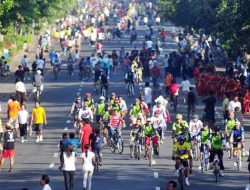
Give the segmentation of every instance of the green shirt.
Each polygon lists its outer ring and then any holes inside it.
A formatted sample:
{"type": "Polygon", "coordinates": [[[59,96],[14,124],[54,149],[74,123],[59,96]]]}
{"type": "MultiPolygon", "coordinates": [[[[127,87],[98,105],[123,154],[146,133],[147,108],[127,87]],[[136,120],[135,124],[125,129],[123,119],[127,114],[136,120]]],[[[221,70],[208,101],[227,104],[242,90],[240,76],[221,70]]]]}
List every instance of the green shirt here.
{"type": "Polygon", "coordinates": [[[151,137],[156,135],[155,129],[154,129],[152,125],[145,125],[144,132],[145,136],[147,137],[151,137]]]}
{"type": "Polygon", "coordinates": [[[106,107],[105,103],[98,103],[97,106],[97,115],[103,115],[105,112],[105,107],[106,107]]]}
{"type": "Polygon", "coordinates": [[[236,122],[236,120],[234,119],[229,119],[227,122],[227,131],[230,132],[232,131],[235,126],[236,122]]]}
{"type": "Polygon", "coordinates": [[[221,134],[220,135],[216,136],[218,135],[214,135],[212,136],[212,140],[211,144],[212,148],[217,149],[221,149],[222,147],[222,142],[223,138],[221,134]]]}
{"type": "Polygon", "coordinates": [[[138,115],[141,111],[141,106],[139,105],[133,105],[132,110],[132,115],[136,117],[138,116],[138,115]]]}
{"type": "Polygon", "coordinates": [[[229,103],[229,99],[227,98],[226,97],[223,101],[222,106],[223,111],[226,111],[229,103]]]}
{"type": "Polygon", "coordinates": [[[173,130],[175,135],[178,135],[182,133],[182,127],[184,127],[189,128],[188,123],[186,121],[182,121],[180,124],[176,122],[173,123],[172,130],[173,130]]]}
{"type": "Polygon", "coordinates": [[[207,130],[201,130],[200,134],[201,138],[201,144],[208,144],[208,141],[210,137],[210,130],[209,129],[207,130]]]}

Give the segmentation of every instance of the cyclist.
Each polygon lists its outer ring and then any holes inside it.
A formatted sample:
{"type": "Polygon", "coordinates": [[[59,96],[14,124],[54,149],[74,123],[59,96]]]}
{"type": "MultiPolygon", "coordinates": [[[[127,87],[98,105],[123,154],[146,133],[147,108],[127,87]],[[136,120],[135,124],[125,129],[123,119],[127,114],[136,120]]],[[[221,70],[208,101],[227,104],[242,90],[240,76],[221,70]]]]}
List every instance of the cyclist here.
{"type": "MultiPolygon", "coordinates": [[[[145,138],[145,160],[148,156],[148,152],[151,139],[152,140],[156,148],[157,146],[158,148],[158,139],[159,135],[157,131],[154,128],[152,124],[152,119],[150,118],[148,118],[144,128],[143,135],[145,138]]],[[[157,149],[154,149],[154,153],[157,155],[159,155],[159,153],[157,149]]]]}
{"type": "Polygon", "coordinates": [[[189,131],[191,135],[192,143],[197,137],[197,136],[202,128],[203,128],[203,124],[201,120],[199,119],[199,115],[195,114],[189,124],[189,131]]]}
{"type": "Polygon", "coordinates": [[[101,74],[102,72],[101,71],[100,64],[96,64],[95,66],[94,73],[94,90],[96,93],[99,89],[100,90],[97,86],[100,84],[101,74]]]}
{"type": "Polygon", "coordinates": [[[162,99],[161,101],[158,97],[156,100],[157,100],[156,105],[154,105],[152,112],[152,116],[154,116],[154,114],[157,110],[161,116],[166,120],[167,120],[166,109],[162,103],[162,99]]]}
{"type": "Polygon", "coordinates": [[[103,70],[101,74],[101,78],[100,76],[101,80],[100,79],[101,84],[101,90],[102,92],[103,88],[105,89],[106,93],[102,95],[107,96],[108,92],[107,94],[108,88],[108,78],[106,70],[103,70]]]}
{"type": "Polygon", "coordinates": [[[99,101],[96,105],[95,113],[96,115],[96,122],[99,123],[99,122],[102,118],[106,110],[105,98],[104,96],[100,96],[99,101]]]}
{"type": "MultiPolygon", "coordinates": [[[[200,149],[200,161],[204,160],[203,159],[203,157],[204,145],[207,149],[207,153],[208,151],[208,146],[209,140],[211,137],[212,132],[210,128],[209,130],[209,124],[207,123],[206,122],[203,126],[203,127],[198,134],[198,140],[199,138],[201,142],[200,149]]],[[[199,166],[199,169],[201,169],[201,166],[199,166]]]]}
{"type": "Polygon", "coordinates": [[[83,105],[82,100],[81,102],[81,97],[79,96],[78,95],[75,99],[71,108],[70,115],[73,117],[74,121],[74,125],[76,128],[76,122],[78,121],[78,117],[80,109],[82,109],[83,105]]]}
{"type": "Polygon", "coordinates": [[[116,95],[113,91],[111,94],[111,96],[109,100],[109,105],[111,106],[115,103],[116,95]]]}
{"type": "MultiPolygon", "coordinates": [[[[239,148],[237,149],[243,150],[244,144],[244,130],[241,126],[240,122],[238,121],[236,121],[235,126],[231,132],[230,142],[231,142],[233,146],[232,149],[235,148],[239,148]]],[[[237,159],[236,155],[233,155],[234,165],[235,166],[237,166],[236,159],[237,159]]],[[[240,161],[240,167],[241,165],[241,159],[240,161]]]]}
{"type": "Polygon", "coordinates": [[[165,120],[161,114],[160,116],[160,112],[161,111],[157,110],[154,112],[154,116],[152,118],[152,123],[155,130],[157,130],[160,137],[160,142],[162,145],[164,138],[163,140],[164,135],[164,131],[166,128],[166,124],[165,120]]]}
{"type": "Polygon", "coordinates": [[[116,129],[119,135],[120,137],[121,135],[121,129],[123,125],[124,121],[120,115],[118,111],[119,110],[114,110],[113,114],[110,118],[109,125],[110,126],[109,131],[109,136],[110,140],[113,136],[113,135],[116,131],[116,129]]]}
{"type": "Polygon", "coordinates": [[[183,116],[181,114],[177,114],[176,117],[176,121],[173,123],[172,128],[172,137],[174,141],[175,144],[176,140],[176,137],[178,137],[178,135],[182,133],[182,128],[187,128],[187,129],[189,128],[188,124],[185,120],[181,120],[183,119],[183,116]]]}
{"type": "MultiPolygon", "coordinates": [[[[133,148],[135,140],[137,139],[135,138],[139,138],[139,142],[142,146],[142,139],[143,127],[141,123],[141,119],[139,117],[138,119],[137,117],[136,122],[132,127],[130,131],[130,145],[131,149],[133,148]]],[[[134,156],[133,152],[134,153],[132,150],[131,155],[132,159],[134,156]]]]}
{"type": "Polygon", "coordinates": [[[128,70],[125,75],[125,83],[127,84],[126,88],[130,87],[129,86],[129,84],[132,84],[134,88],[134,73],[130,70],[132,69],[128,69],[128,70]]]}
{"type": "Polygon", "coordinates": [[[135,118],[137,118],[139,113],[142,113],[142,110],[139,99],[137,98],[136,98],[133,105],[132,106],[130,110],[129,116],[130,114],[130,119],[133,120],[135,118]]]}
{"type": "Polygon", "coordinates": [[[127,112],[127,106],[125,101],[122,96],[117,97],[119,98],[119,103],[121,110],[122,117],[126,117],[125,116],[127,112]]]}
{"type": "Polygon", "coordinates": [[[189,81],[186,76],[183,76],[183,80],[180,85],[181,91],[182,89],[182,94],[184,102],[185,105],[187,102],[187,95],[189,91],[191,85],[189,81]]]}
{"type": "Polygon", "coordinates": [[[79,110],[79,112],[78,117],[79,121],[83,121],[84,119],[88,119],[91,123],[93,120],[93,113],[91,109],[89,108],[87,103],[85,101],[84,104],[82,108],[82,109],[79,110]]]}
{"type": "Polygon", "coordinates": [[[232,151],[229,139],[230,139],[232,131],[235,126],[235,125],[238,120],[236,119],[235,118],[234,112],[230,111],[232,112],[229,112],[229,117],[226,121],[225,132],[227,140],[227,146],[230,147],[230,151],[229,154],[230,152],[229,158],[231,158],[232,152],[232,151]]]}
{"type": "Polygon", "coordinates": [[[188,159],[192,159],[191,155],[190,146],[186,141],[186,139],[185,135],[182,134],[178,136],[178,140],[174,145],[173,149],[172,160],[175,160],[176,162],[175,167],[176,171],[176,175],[178,175],[178,170],[180,166],[181,163],[185,169],[185,182],[187,186],[190,186],[189,179],[188,181],[189,173],[189,168],[188,159]]]}
{"type": "Polygon", "coordinates": [[[225,175],[222,172],[223,169],[224,171],[223,158],[223,152],[222,148],[225,147],[226,143],[225,137],[224,136],[220,131],[219,127],[215,129],[215,132],[214,132],[209,140],[209,148],[210,152],[209,161],[210,164],[209,169],[212,169],[213,164],[215,155],[217,154],[218,156],[220,168],[220,173],[218,174],[222,177],[225,175]]]}
{"type": "Polygon", "coordinates": [[[83,64],[83,69],[85,74],[85,78],[83,79],[88,80],[89,80],[89,79],[91,72],[91,64],[90,57],[87,57],[83,64]]]}
{"type": "Polygon", "coordinates": [[[114,101],[114,104],[111,105],[111,110],[112,112],[117,111],[121,117],[121,111],[120,102],[118,97],[116,97],[114,101]]]}
{"type": "Polygon", "coordinates": [[[92,97],[91,93],[87,93],[85,94],[84,103],[86,103],[87,107],[91,109],[93,112],[95,107],[94,106],[94,101],[92,97]]]}

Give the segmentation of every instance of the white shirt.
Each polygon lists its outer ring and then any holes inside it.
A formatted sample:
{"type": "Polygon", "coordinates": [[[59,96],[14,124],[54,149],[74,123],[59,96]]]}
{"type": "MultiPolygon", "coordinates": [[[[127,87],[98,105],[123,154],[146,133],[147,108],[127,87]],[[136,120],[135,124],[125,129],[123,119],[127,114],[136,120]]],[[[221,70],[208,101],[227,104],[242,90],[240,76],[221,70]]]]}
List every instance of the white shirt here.
{"type": "Polygon", "coordinates": [[[66,152],[64,152],[63,155],[64,161],[63,170],[66,171],[75,171],[76,169],[75,165],[75,161],[76,157],[75,152],[72,152],[72,153],[70,157],[68,157],[66,152]]]}
{"type": "Polygon", "coordinates": [[[185,91],[189,92],[189,88],[191,85],[189,81],[187,80],[183,81],[182,80],[180,87],[181,85],[182,91],[182,92],[186,92],[185,91]]]}
{"type": "Polygon", "coordinates": [[[143,18],[144,22],[144,23],[148,23],[148,18],[146,17],[143,18]]]}
{"type": "Polygon", "coordinates": [[[88,150],[87,156],[86,158],[86,154],[84,151],[81,155],[81,157],[83,160],[84,161],[82,169],[85,171],[87,170],[88,171],[93,171],[94,169],[94,167],[92,161],[95,156],[95,154],[93,152],[89,151],[88,150]]]}
{"type": "Polygon", "coordinates": [[[145,87],[144,90],[144,101],[148,104],[152,103],[152,89],[149,87],[145,87]]]}
{"type": "Polygon", "coordinates": [[[153,42],[149,40],[150,41],[146,41],[146,44],[147,48],[152,48],[153,42]]]}
{"type": "Polygon", "coordinates": [[[127,106],[125,100],[122,100],[120,103],[121,110],[123,111],[127,111],[127,106]]]}
{"type": "Polygon", "coordinates": [[[241,111],[242,107],[241,108],[241,103],[238,101],[236,102],[232,100],[232,101],[229,102],[228,107],[229,112],[235,112],[235,108],[238,107],[239,107],[239,111],[241,111]]]}
{"type": "Polygon", "coordinates": [[[52,190],[50,186],[48,185],[50,184],[46,184],[44,185],[42,190],[52,190]]]}
{"type": "Polygon", "coordinates": [[[189,130],[192,137],[198,135],[198,134],[202,128],[203,126],[203,124],[201,120],[199,120],[196,122],[195,123],[193,119],[192,119],[189,124],[189,130]]]}
{"type": "Polygon", "coordinates": [[[157,23],[160,23],[160,17],[157,17],[156,20],[157,23]]]}
{"type": "Polygon", "coordinates": [[[165,120],[162,115],[159,115],[158,119],[157,117],[152,117],[152,122],[154,129],[160,128],[159,127],[163,129],[166,128],[166,124],[165,120]]]}
{"type": "Polygon", "coordinates": [[[94,68],[98,61],[98,58],[96,57],[91,57],[90,60],[92,68],[94,68]]]}
{"type": "Polygon", "coordinates": [[[45,63],[43,59],[39,59],[36,61],[37,67],[37,69],[44,69],[44,65],[45,63]]]}
{"type": "Polygon", "coordinates": [[[26,110],[22,110],[18,112],[18,116],[19,124],[27,124],[29,121],[29,116],[30,118],[28,111],[26,110]]]}
{"type": "Polygon", "coordinates": [[[26,89],[24,83],[21,81],[20,81],[16,83],[16,91],[26,93],[26,89]]]}
{"type": "Polygon", "coordinates": [[[80,109],[78,117],[80,120],[83,118],[93,119],[93,114],[91,109],[90,108],[86,108],[84,111],[84,109],[80,109]]]}

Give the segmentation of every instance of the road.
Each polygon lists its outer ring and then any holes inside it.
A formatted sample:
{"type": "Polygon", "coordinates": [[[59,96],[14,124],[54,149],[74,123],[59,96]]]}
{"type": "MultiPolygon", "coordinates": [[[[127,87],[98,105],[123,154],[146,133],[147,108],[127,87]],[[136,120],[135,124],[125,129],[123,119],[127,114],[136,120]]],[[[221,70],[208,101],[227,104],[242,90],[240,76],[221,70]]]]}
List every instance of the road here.
{"type": "MultiPolygon", "coordinates": [[[[37,190],[42,188],[38,185],[41,174],[47,173],[51,178],[51,186],[53,190],[64,189],[63,176],[59,170],[58,145],[61,135],[60,133],[73,131],[72,123],[69,122],[69,110],[77,93],[93,92],[93,81],[85,82],[79,81],[76,71],[72,79],[67,79],[65,70],[60,74],[58,82],[54,80],[51,70],[47,70],[45,84],[45,90],[42,96],[42,104],[47,111],[48,125],[44,127],[44,141],[39,144],[35,143],[35,138],[33,137],[26,143],[21,144],[19,139],[17,140],[16,147],[15,169],[12,173],[8,173],[7,160],[0,176],[0,190],[18,190],[25,187],[31,190],[37,190]]],[[[166,134],[166,139],[160,149],[160,156],[155,159],[155,163],[153,167],[148,167],[148,161],[144,160],[135,160],[130,158],[128,144],[128,128],[124,130],[125,149],[122,155],[117,153],[113,154],[109,149],[104,148],[103,153],[103,165],[98,173],[94,173],[92,184],[92,190],[131,190],[154,190],[166,189],[166,184],[169,180],[176,179],[174,175],[174,163],[171,159],[172,149],[172,142],[170,136],[171,127],[169,124],[166,134]]],[[[191,186],[186,189],[192,190],[211,190],[213,187],[221,190],[234,190],[243,189],[248,181],[248,176],[246,168],[247,163],[244,159],[242,172],[233,167],[233,160],[227,160],[225,154],[225,177],[219,179],[218,185],[215,183],[213,174],[209,171],[202,174],[198,169],[199,162],[194,162],[194,171],[190,179],[191,186]]],[[[111,91],[126,97],[127,105],[132,104],[132,99],[127,99],[125,86],[119,74],[120,70],[117,75],[112,75],[110,85],[111,91]]],[[[119,50],[122,45],[128,51],[133,47],[129,45],[128,35],[126,38],[119,43],[114,40],[104,43],[105,50],[109,51],[114,49],[119,50]]],[[[75,189],[82,189],[82,176],[80,159],[77,164],[77,170],[75,178],[75,189]]],[[[168,37],[165,52],[171,51],[176,49],[176,44],[168,37]]],[[[82,56],[87,56],[90,52],[86,40],[83,44],[83,49],[82,56]]],[[[140,27],[139,39],[136,45],[139,48],[143,38],[144,27],[140,27]]],[[[220,105],[222,104],[218,101],[216,116],[217,120],[221,120],[220,105]]],[[[30,112],[33,106],[32,101],[33,97],[31,93],[27,106],[30,112]]],[[[200,98],[197,113],[201,115],[203,111],[200,98]]],[[[179,112],[185,114],[185,107],[181,104],[178,108],[179,112]]],[[[246,136],[247,144],[247,151],[249,146],[249,135],[248,131],[246,136]]],[[[139,93],[139,87],[137,84],[135,92],[139,93]]],[[[173,120],[175,113],[171,113],[173,120]]],[[[54,46],[59,50],[59,45],[54,46]]],[[[168,35],[171,29],[168,27],[168,35]]],[[[32,86],[28,84],[29,90],[32,86]]],[[[2,110],[5,110],[5,106],[3,106],[2,110]]],[[[93,96],[97,100],[97,96],[93,96]]]]}

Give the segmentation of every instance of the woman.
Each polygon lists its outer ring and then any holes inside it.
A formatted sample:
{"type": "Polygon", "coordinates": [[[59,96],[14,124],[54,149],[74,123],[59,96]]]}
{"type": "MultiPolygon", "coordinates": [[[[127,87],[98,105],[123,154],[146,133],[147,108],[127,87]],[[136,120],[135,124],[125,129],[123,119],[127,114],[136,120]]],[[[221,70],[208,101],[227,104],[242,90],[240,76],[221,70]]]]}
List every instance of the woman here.
{"type": "Polygon", "coordinates": [[[248,90],[243,100],[243,114],[245,115],[249,115],[250,113],[250,90],[248,90]]]}
{"type": "Polygon", "coordinates": [[[65,189],[66,190],[73,190],[74,184],[74,177],[76,168],[75,164],[76,160],[76,154],[77,153],[73,152],[74,147],[70,144],[69,144],[66,149],[66,152],[63,153],[63,160],[61,160],[62,164],[61,162],[64,177],[65,189]]]}
{"type": "Polygon", "coordinates": [[[82,156],[82,160],[83,168],[82,166],[83,174],[83,190],[91,190],[91,182],[94,169],[94,167],[93,163],[95,163],[95,154],[91,151],[89,150],[90,146],[91,145],[87,144],[85,146],[85,152],[82,153],[81,158],[82,156]]]}

